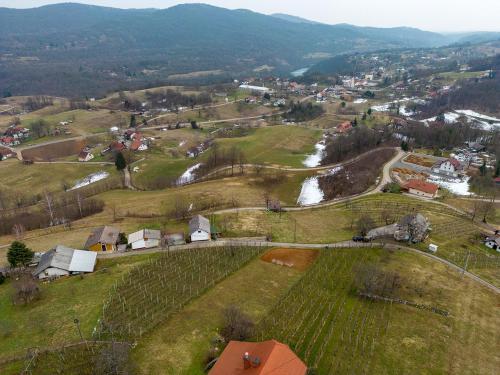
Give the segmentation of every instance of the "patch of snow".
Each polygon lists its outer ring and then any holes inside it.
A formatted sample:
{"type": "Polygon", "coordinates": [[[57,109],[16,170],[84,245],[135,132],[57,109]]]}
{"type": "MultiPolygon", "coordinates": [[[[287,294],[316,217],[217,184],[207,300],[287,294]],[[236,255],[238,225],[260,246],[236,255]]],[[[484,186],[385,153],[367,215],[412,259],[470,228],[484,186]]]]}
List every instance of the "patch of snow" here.
{"type": "Polygon", "coordinates": [[[186,143],[186,141],[184,140],[179,143],[179,147],[181,147],[185,145],[186,143]]]}
{"type": "Polygon", "coordinates": [[[318,177],[310,177],[305,180],[302,185],[301,192],[297,201],[298,205],[305,206],[312,205],[320,203],[324,198],[324,192],[320,189],[319,184],[318,177]]]}
{"type": "Polygon", "coordinates": [[[469,191],[469,176],[462,179],[458,178],[452,179],[445,178],[434,175],[431,175],[427,180],[438,185],[443,188],[444,188],[457,195],[468,196],[473,195],[473,193],[469,191]]]}
{"type": "Polygon", "coordinates": [[[484,120],[498,122],[500,122],[500,119],[498,118],[493,117],[481,114],[477,112],[470,110],[456,110],[455,112],[465,115],[465,116],[478,118],[484,120]]]}
{"type": "Polygon", "coordinates": [[[190,167],[178,178],[177,183],[178,185],[182,185],[193,181],[195,177],[193,172],[201,166],[201,162],[190,167]]]}
{"type": "Polygon", "coordinates": [[[366,103],[367,101],[367,99],[361,98],[357,99],[352,102],[355,104],[359,104],[366,103]]]}
{"type": "Polygon", "coordinates": [[[324,140],[322,140],[315,145],[316,152],[314,154],[308,155],[306,159],[302,163],[307,167],[311,168],[319,166],[324,156],[325,151],[326,147],[326,144],[324,140]]]}
{"type": "Polygon", "coordinates": [[[104,171],[100,171],[102,172],[98,172],[91,174],[80,180],[70,189],[68,190],[74,190],[82,187],[87,186],[98,181],[105,179],[109,177],[109,173],[104,171]]]}
{"type": "Polygon", "coordinates": [[[343,166],[340,166],[333,168],[327,171],[326,175],[330,175],[328,176],[334,175],[340,171],[343,170],[343,166]]]}

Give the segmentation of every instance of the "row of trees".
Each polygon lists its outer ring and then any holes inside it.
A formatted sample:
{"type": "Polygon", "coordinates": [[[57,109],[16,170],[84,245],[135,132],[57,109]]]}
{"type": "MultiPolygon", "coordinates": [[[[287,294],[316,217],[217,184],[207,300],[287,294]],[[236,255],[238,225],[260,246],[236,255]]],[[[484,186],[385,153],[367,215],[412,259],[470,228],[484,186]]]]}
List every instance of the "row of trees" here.
{"type": "Polygon", "coordinates": [[[348,134],[337,137],[328,142],[325,151],[325,156],[321,163],[325,165],[340,162],[354,157],[382,145],[390,139],[390,134],[387,132],[382,132],[377,129],[371,129],[365,126],[356,126],[348,134]]]}

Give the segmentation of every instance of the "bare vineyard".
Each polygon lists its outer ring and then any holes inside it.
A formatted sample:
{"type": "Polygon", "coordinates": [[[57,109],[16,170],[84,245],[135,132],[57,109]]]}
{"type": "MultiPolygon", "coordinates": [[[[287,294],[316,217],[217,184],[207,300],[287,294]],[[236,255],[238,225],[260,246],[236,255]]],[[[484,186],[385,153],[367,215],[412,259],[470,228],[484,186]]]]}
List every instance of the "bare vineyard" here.
{"type": "Polygon", "coordinates": [[[193,298],[197,296],[237,270],[244,264],[263,251],[263,248],[241,247],[218,247],[220,248],[200,249],[167,253],[156,259],[135,268],[118,282],[111,291],[109,299],[103,307],[103,315],[95,337],[125,340],[135,340],[180,309],[193,298]]]}
{"type": "Polygon", "coordinates": [[[355,266],[378,258],[377,251],[346,249],[335,251],[325,250],[310,270],[277,304],[268,316],[259,326],[257,339],[261,340],[274,338],[287,344],[312,368],[319,374],[369,374],[375,349],[382,341],[389,324],[390,304],[361,299],[352,293],[355,266]]]}

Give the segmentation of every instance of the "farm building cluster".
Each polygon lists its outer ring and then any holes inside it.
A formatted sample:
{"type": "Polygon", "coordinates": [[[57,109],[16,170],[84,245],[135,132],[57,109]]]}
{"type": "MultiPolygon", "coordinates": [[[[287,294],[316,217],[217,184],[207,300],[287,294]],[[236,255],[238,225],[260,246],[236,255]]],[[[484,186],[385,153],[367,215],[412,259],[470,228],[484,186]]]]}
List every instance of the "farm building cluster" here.
{"type": "Polygon", "coordinates": [[[197,242],[208,241],[217,236],[213,225],[211,225],[210,220],[200,215],[196,215],[189,222],[187,236],[184,232],[170,233],[163,233],[159,230],[145,228],[127,235],[118,228],[111,226],[103,226],[95,229],[91,232],[83,246],[84,250],[70,248],[59,244],[54,248],[44,253],[37,253],[34,261],[35,269],[32,274],[40,279],[51,279],[63,276],[93,272],[95,266],[98,253],[104,253],[140,250],[162,247],[162,248],[186,244],[186,242],[197,242]]]}
{"type": "Polygon", "coordinates": [[[20,144],[29,138],[30,134],[30,129],[19,126],[13,125],[6,129],[4,133],[0,138],[0,145],[9,147],[16,146],[20,144]]]}

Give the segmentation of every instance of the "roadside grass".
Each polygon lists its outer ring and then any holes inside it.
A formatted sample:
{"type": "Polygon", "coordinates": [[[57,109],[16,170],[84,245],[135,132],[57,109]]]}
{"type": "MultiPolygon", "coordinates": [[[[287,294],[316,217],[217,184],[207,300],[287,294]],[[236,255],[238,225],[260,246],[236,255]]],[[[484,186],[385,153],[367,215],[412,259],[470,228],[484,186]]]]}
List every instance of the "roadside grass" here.
{"type": "Polygon", "coordinates": [[[236,305],[253,319],[257,321],[265,317],[271,307],[281,295],[285,293],[293,283],[300,278],[301,272],[292,268],[284,267],[265,262],[260,259],[256,259],[223,281],[217,284],[211,289],[188,305],[153,332],[143,338],[133,353],[132,358],[136,363],[140,374],[198,374],[203,375],[204,360],[213,338],[217,337],[217,333],[222,324],[223,311],[227,306],[236,305]]]}
{"type": "Polygon", "coordinates": [[[73,321],[76,317],[80,320],[82,332],[85,338],[89,338],[102,310],[102,305],[115,281],[130,270],[134,266],[158,255],[143,255],[111,259],[99,259],[95,273],[86,275],[82,277],[78,276],[63,278],[53,282],[40,284],[42,298],[26,306],[19,306],[13,305],[11,300],[12,290],[10,282],[0,285],[0,359],[25,354],[27,349],[35,347],[46,348],[80,340],[77,329],[73,321]]]}
{"type": "Polygon", "coordinates": [[[257,340],[273,338],[288,344],[307,364],[321,374],[368,373],[469,373],[490,374],[500,365],[500,355],[491,352],[491,338],[498,334],[500,317],[491,307],[498,303],[498,296],[494,293],[441,264],[416,254],[372,249],[346,249],[342,250],[322,250],[322,255],[303,277],[275,306],[267,317],[261,322],[257,340]],[[355,294],[354,281],[357,267],[364,264],[376,264],[382,269],[397,270],[401,278],[401,289],[397,294],[403,299],[449,311],[450,315],[445,317],[432,312],[394,303],[378,302],[360,298],[355,294]]]}

